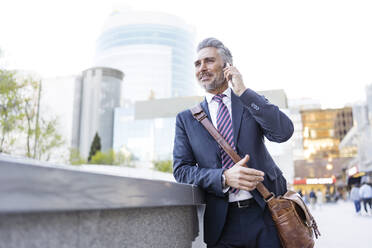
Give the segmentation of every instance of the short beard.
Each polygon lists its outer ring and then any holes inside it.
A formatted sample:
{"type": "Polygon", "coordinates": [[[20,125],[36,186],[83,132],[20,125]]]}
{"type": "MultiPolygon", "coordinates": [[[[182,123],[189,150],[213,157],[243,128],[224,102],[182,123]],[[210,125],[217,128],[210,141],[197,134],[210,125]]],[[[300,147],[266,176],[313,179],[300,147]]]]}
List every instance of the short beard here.
{"type": "Polygon", "coordinates": [[[213,80],[210,84],[206,84],[200,83],[203,88],[208,92],[213,92],[217,91],[225,86],[227,82],[226,81],[224,77],[224,76],[223,72],[221,72],[218,77],[213,80]]]}

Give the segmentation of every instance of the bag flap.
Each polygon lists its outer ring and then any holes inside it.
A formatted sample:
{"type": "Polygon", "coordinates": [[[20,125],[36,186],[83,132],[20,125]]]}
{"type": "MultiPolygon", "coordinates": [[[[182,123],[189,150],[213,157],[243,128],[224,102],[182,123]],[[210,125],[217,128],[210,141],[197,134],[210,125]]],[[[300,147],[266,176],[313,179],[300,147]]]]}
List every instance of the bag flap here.
{"type": "Polygon", "coordinates": [[[301,196],[296,192],[288,190],[282,197],[282,198],[295,202],[303,211],[305,215],[306,219],[306,224],[310,227],[313,223],[314,219],[312,215],[310,213],[308,209],[301,196]]]}
{"type": "Polygon", "coordinates": [[[315,220],[311,214],[309,210],[304,202],[302,198],[297,192],[291,191],[290,190],[286,192],[281,198],[289,200],[295,203],[296,203],[296,205],[302,209],[306,219],[306,224],[307,226],[312,228],[314,232],[316,238],[321,235],[318,229],[318,227],[315,220]]]}

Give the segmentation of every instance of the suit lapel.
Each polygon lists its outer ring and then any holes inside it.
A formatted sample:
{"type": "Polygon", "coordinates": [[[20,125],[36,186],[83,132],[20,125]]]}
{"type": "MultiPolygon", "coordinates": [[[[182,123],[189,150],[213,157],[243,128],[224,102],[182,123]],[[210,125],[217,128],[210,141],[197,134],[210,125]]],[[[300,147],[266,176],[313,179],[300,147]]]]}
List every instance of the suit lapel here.
{"type": "Polygon", "coordinates": [[[203,102],[201,102],[201,105],[204,111],[207,115],[209,120],[212,122],[208,106],[206,98],[205,98],[203,102]]]}
{"type": "Polygon", "coordinates": [[[237,144],[238,139],[241,123],[242,117],[244,109],[242,104],[239,99],[233,92],[231,89],[231,99],[232,117],[233,126],[234,136],[234,142],[236,146],[237,144]]]}

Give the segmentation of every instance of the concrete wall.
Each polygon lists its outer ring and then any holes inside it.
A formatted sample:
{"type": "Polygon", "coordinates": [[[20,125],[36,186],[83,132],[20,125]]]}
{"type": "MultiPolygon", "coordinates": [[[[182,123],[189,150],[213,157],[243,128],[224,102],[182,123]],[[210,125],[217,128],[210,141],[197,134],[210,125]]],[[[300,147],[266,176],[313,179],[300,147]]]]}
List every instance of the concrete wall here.
{"type": "Polygon", "coordinates": [[[204,198],[202,192],[195,186],[162,181],[131,178],[85,172],[77,170],[72,166],[54,165],[0,155],[0,247],[12,248],[51,247],[55,248],[64,247],[160,247],[206,247],[202,241],[202,219],[204,198]]]}

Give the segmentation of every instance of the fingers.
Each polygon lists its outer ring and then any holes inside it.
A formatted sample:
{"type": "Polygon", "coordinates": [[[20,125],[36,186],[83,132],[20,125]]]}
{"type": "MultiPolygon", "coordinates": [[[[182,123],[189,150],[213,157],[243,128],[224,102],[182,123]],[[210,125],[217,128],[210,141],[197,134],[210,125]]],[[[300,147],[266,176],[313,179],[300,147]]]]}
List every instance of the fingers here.
{"type": "Polygon", "coordinates": [[[228,82],[230,79],[231,81],[232,75],[230,71],[229,68],[225,68],[223,74],[224,72],[224,76],[228,82]]]}
{"type": "Polygon", "coordinates": [[[237,185],[239,189],[248,190],[252,190],[256,188],[257,184],[258,184],[264,180],[264,178],[260,176],[242,175],[238,178],[237,185]]]}
{"type": "Polygon", "coordinates": [[[254,190],[259,182],[255,181],[256,182],[252,182],[242,181],[241,183],[240,181],[237,188],[241,190],[244,190],[249,191],[254,190]]]}
{"type": "Polygon", "coordinates": [[[264,181],[264,172],[252,168],[248,168],[246,164],[249,160],[250,159],[249,155],[245,155],[241,160],[232,167],[229,169],[225,171],[226,180],[226,184],[235,188],[236,188],[249,191],[255,189],[258,183],[264,181]]]}
{"type": "Polygon", "coordinates": [[[249,168],[247,168],[246,164],[249,160],[250,158],[248,154],[236,164],[242,166],[241,172],[248,175],[253,175],[263,177],[264,175],[265,174],[261,171],[255,169],[249,168]]]}
{"type": "Polygon", "coordinates": [[[229,81],[230,80],[231,80],[233,75],[235,75],[239,74],[238,70],[235,68],[237,67],[231,66],[228,62],[225,68],[223,68],[224,77],[229,81]]]}
{"type": "Polygon", "coordinates": [[[230,73],[231,75],[236,74],[240,74],[237,68],[233,66],[229,66],[229,63],[224,69],[223,67],[223,71],[226,76],[226,73],[230,73]]]}
{"type": "Polygon", "coordinates": [[[249,160],[250,158],[248,154],[246,155],[244,155],[246,156],[237,163],[237,164],[242,165],[242,166],[246,164],[249,160]]]}
{"type": "Polygon", "coordinates": [[[264,178],[263,176],[249,175],[245,174],[241,174],[238,176],[238,180],[240,181],[255,182],[261,182],[265,179],[264,178]]]}
{"type": "Polygon", "coordinates": [[[240,172],[246,175],[257,176],[262,177],[264,176],[264,172],[262,171],[251,168],[242,167],[240,172]]]}

